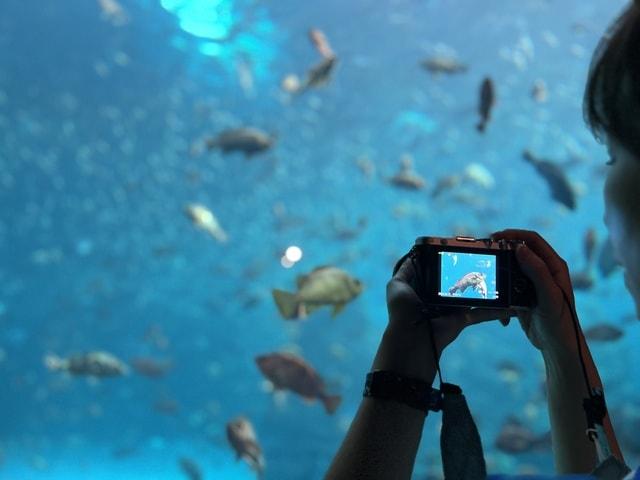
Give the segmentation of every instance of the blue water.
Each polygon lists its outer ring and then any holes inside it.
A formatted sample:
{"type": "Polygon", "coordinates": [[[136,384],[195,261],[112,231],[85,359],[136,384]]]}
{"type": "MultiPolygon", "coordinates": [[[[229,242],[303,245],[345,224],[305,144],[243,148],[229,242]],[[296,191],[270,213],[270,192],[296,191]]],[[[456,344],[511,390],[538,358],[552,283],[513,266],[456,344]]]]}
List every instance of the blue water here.
{"type": "MultiPolygon", "coordinates": [[[[94,0],[3,0],[0,6],[0,224],[0,478],[4,480],[129,478],[180,479],[178,459],[185,455],[199,464],[207,479],[255,478],[246,465],[237,461],[224,433],[226,421],[242,413],[253,421],[267,461],[266,479],[321,479],[359,404],[362,385],[386,322],[385,285],[394,262],[421,235],[485,234],[506,227],[534,228],[545,236],[576,272],[584,267],[582,236],[590,226],[604,239],[601,195],[606,151],[591,138],[581,119],[581,98],[591,50],[625,1],[474,0],[327,0],[323,2],[202,0],[119,0],[128,14],[123,24],[104,18],[94,0]],[[301,323],[280,319],[269,290],[294,288],[296,276],[325,264],[337,265],[363,281],[366,290],[335,319],[323,308],[301,323]],[[329,390],[344,397],[334,416],[290,393],[284,401],[268,392],[253,358],[281,349],[297,351],[325,378],[329,390]],[[127,362],[140,355],[172,360],[174,367],[163,379],[148,379],[136,374],[96,382],[46,370],[42,357],[99,349],[108,351],[127,362]],[[189,149],[198,139],[238,125],[254,125],[278,137],[275,149],[250,159],[214,152],[192,157],[189,149]],[[322,28],[340,60],[331,84],[292,99],[280,89],[280,81],[288,73],[302,74],[319,59],[306,37],[309,27],[322,28]],[[520,157],[524,148],[555,161],[572,163],[566,170],[581,193],[575,213],[553,202],[542,179],[520,157]],[[220,245],[190,223],[182,209],[194,201],[212,208],[231,240],[220,245]],[[464,75],[433,77],[419,67],[419,60],[448,48],[471,67],[464,75]],[[405,152],[413,155],[415,170],[429,181],[425,192],[397,190],[387,182],[405,152]],[[481,165],[491,174],[491,182],[466,182],[432,201],[429,192],[441,176],[464,172],[472,163],[481,165]],[[495,79],[498,101],[485,135],[476,132],[478,87],[485,74],[495,79]],[[290,244],[302,247],[303,259],[290,269],[281,267],[281,255],[290,244]],[[534,80],[543,78],[549,87],[549,101],[538,105],[529,96],[534,80]],[[353,226],[366,217],[367,225],[355,238],[340,239],[331,225],[353,226]],[[360,171],[357,161],[366,156],[376,168],[371,179],[360,171]],[[153,407],[159,401],[176,401],[178,411],[168,414],[153,407]],[[162,333],[169,345],[148,340],[150,331],[162,333]],[[253,89],[241,85],[239,71],[253,78],[253,89]]],[[[443,355],[444,377],[463,386],[483,439],[490,473],[553,472],[549,450],[509,456],[493,446],[503,420],[514,414],[538,433],[549,428],[541,386],[543,363],[515,323],[505,329],[495,321],[464,332],[443,355]],[[507,359],[522,369],[519,381],[505,381],[497,366],[507,359]]],[[[638,363],[638,326],[630,319],[634,310],[619,273],[575,295],[582,324],[613,323],[626,331],[618,342],[591,345],[628,463],[640,464],[638,389],[628,377],[638,363]]],[[[416,479],[439,478],[438,414],[429,416],[414,471],[416,479]]]]}

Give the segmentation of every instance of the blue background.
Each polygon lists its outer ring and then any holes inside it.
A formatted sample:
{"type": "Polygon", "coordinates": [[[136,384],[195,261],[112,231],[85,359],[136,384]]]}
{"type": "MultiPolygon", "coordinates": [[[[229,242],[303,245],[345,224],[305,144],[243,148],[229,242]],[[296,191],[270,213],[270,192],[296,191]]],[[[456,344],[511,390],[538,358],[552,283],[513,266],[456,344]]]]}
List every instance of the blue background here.
{"type": "MultiPolygon", "coordinates": [[[[625,2],[618,0],[486,0],[368,0],[308,2],[285,0],[202,2],[196,13],[174,1],[122,0],[130,21],[119,28],[103,18],[97,2],[86,0],[3,0],[0,5],[0,402],[0,479],[183,479],[176,460],[182,455],[195,459],[209,479],[254,478],[247,466],[237,461],[223,434],[226,421],[241,413],[252,419],[267,460],[266,479],[321,479],[357,408],[364,380],[386,323],[385,286],[393,264],[420,236],[485,235],[506,226],[540,230],[575,272],[584,268],[583,233],[592,226],[604,240],[602,187],[607,156],[582,123],[581,99],[590,56],[601,34],[625,2]],[[284,322],[269,295],[272,288],[294,289],[295,277],[325,263],[339,266],[363,281],[366,290],[334,320],[324,308],[304,322],[284,322]],[[292,395],[274,400],[255,365],[254,356],[278,350],[298,351],[345,400],[334,416],[292,395]],[[41,361],[46,353],[65,355],[92,349],[108,350],[127,362],[140,355],[172,359],[175,368],[163,379],[151,380],[137,375],[95,382],[48,372],[41,361]],[[189,146],[204,135],[246,123],[279,136],[274,150],[251,159],[216,152],[192,158],[189,146]],[[309,27],[323,28],[340,60],[332,84],[291,100],[280,89],[281,77],[292,72],[302,74],[319,59],[306,37],[309,27]],[[563,164],[580,195],[575,213],[552,202],[546,185],[520,157],[524,148],[563,164]],[[183,213],[184,204],[198,201],[212,208],[232,240],[223,246],[192,226],[183,213]],[[441,50],[454,50],[470,71],[458,76],[432,76],[419,67],[420,60],[441,50]],[[426,191],[398,191],[388,183],[403,153],[413,154],[415,170],[429,182],[426,191]],[[462,173],[474,162],[489,171],[494,183],[466,180],[455,190],[432,200],[430,191],[441,176],[462,173]],[[485,74],[495,80],[498,102],[485,135],[476,133],[478,88],[485,74]],[[280,267],[282,252],[292,243],[303,248],[304,258],[291,270],[280,267]],[[549,101],[538,105],[530,97],[533,82],[541,77],[549,87],[549,101]],[[354,238],[342,239],[334,225],[352,226],[365,217],[368,226],[354,238]],[[242,91],[238,79],[239,64],[253,71],[254,93],[242,91]],[[153,404],[168,397],[180,406],[175,416],[158,413],[153,404]],[[164,333],[170,345],[162,351],[147,340],[150,328],[164,333]],[[371,179],[356,166],[360,157],[368,157],[377,169],[371,179]]],[[[497,450],[493,443],[505,418],[515,415],[540,434],[549,428],[541,383],[545,371],[539,352],[530,346],[516,322],[505,329],[496,321],[466,330],[442,356],[445,379],[462,385],[481,432],[491,473],[553,472],[549,450],[513,456],[497,450]],[[506,380],[500,371],[505,360],[517,365],[518,381],[506,380]]],[[[640,458],[638,392],[631,366],[638,365],[638,326],[619,272],[607,279],[597,277],[593,291],[575,293],[583,326],[607,322],[626,331],[618,342],[592,344],[627,461],[637,464],[640,458]]],[[[414,478],[439,478],[438,415],[428,417],[414,478]]]]}

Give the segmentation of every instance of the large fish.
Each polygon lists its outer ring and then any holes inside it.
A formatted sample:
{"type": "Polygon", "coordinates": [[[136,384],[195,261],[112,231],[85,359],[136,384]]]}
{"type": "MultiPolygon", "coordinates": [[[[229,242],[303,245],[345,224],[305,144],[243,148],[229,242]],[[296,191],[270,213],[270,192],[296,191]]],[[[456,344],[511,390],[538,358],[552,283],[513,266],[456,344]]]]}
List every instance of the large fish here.
{"type": "Polygon", "coordinates": [[[265,469],[265,461],[261,447],[252,424],[246,417],[240,416],[228,422],[226,426],[226,432],[228,441],[236,453],[237,459],[244,459],[254,471],[261,477],[265,469]]]}
{"type": "Polygon", "coordinates": [[[250,157],[255,154],[263,152],[271,148],[275,142],[276,138],[256,128],[250,127],[241,127],[225,130],[215,137],[209,138],[205,141],[207,149],[212,150],[218,148],[224,153],[240,152],[244,153],[246,157],[250,157]]]}
{"type": "Polygon", "coordinates": [[[464,293],[466,289],[470,287],[485,299],[487,298],[488,290],[486,282],[486,276],[480,272],[470,272],[465,275],[454,284],[449,290],[449,294],[453,295],[456,292],[464,293]]]}
{"type": "Polygon", "coordinates": [[[485,77],[481,85],[480,90],[478,112],[480,116],[480,121],[477,125],[477,130],[482,134],[486,129],[486,127],[491,118],[492,110],[495,104],[496,99],[494,83],[490,77],[485,77]]]}
{"type": "Polygon", "coordinates": [[[324,306],[333,306],[332,316],[336,316],[345,306],[349,302],[357,297],[364,290],[361,282],[343,270],[330,266],[323,266],[315,269],[308,274],[299,276],[297,280],[298,292],[292,293],[276,289],[272,291],[275,302],[283,318],[288,319],[297,319],[304,318],[315,309],[324,306]]]}
{"type": "Polygon", "coordinates": [[[56,371],[65,371],[73,375],[99,377],[108,377],[121,376],[128,373],[128,367],[120,360],[110,353],[101,351],[94,351],[84,354],[75,355],[65,359],[54,355],[47,355],[45,358],[45,365],[49,370],[56,371]]]}
{"type": "Polygon", "coordinates": [[[571,210],[575,210],[577,206],[577,196],[564,171],[555,163],[542,159],[538,158],[526,149],[523,153],[523,159],[534,166],[539,175],[543,177],[549,187],[552,198],[565,206],[571,210]]]}
{"type": "Polygon", "coordinates": [[[319,400],[323,403],[326,411],[330,414],[334,413],[341,401],[341,397],[327,394],[323,380],[315,370],[301,358],[291,353],[278,352],[256,357],[256,362],[261,371],[272,383],[276,390],[291,390],[309,401],[319,400]]]}

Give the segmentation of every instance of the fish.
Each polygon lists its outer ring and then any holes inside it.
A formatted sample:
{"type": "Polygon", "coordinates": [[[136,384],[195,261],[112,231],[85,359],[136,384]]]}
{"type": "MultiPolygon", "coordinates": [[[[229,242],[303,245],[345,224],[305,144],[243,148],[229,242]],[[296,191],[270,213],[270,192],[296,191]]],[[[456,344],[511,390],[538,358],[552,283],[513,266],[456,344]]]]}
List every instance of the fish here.
{"type": "Polygon", "coordinates": [[[406,154],[402,156],[400,169],[396,174],[389,178],[389,182],[393,185],[402,188],[412,190],[420,190],[424,188],[426,184],[426,182],[423,177],[413,170],[413,159],[410,155],[406,154]]]}
{"type": "Polygon", "coordinates": [[[500,375],[501,379],[510,384],[514,384],[520,381],[522,376],[522,371],[520,367],[516,364],[510,361],[506,360],[499,363],[497,367],[500,375]]]}
{"type": "Polygon", "coordinates": [[[486,282],[486,275],[480,272],[469,272],[460,279],[453,286],[449,288],[449,294],[452,295],[459,291],[462,295],[469,286],[483,297],[482,298],[486,299],[488,294],[488,290],[486,282]]]}
{"type": "Polygon", "coordinates": [[[216,136],[205,139],[205,145],[208,150],[219,149],[225,154],[229,153],[238,152],[244,153],[245,157],[249,158],[256,154],[264,152],[272,148],[276,140],[275,136],[270,135],[259,129],[252,127],[241,127],[224,130],[216,136]]]}
{"type": "Polygon", "coordinates": [[[337,56],[324,58],[317,64],[312,67],[307,73],[307,77],[300,87],[298,92],[301,92],[311,88],[316,88],[324,86],[328,84],[334,69],[337,63],[337,56]]]}
{"type": "Polygon", "coordinates": [[[571,281],[572,285],[575,290],[588,290],[592,289],[595,283],[595,279],[590,269],[585,269],[583,270],[571,275],[571,281]]]}
{"type": "Polygon", "coordinates": [[[595,255],[595,251],[597,246],[597,231],[593,228],[588,228],[584,235],[584,254],[585,260],[587,267],[591,267],[593,264],[595,255]]]}
{"type": "Polygon", "coordinates": [[[135,357],[130,362],[133,369],[140,374],[152,378],[160,378],[166,375],[168,371],[172,368],[172,362],[168,360],[160,360],[149,357],[135,357]]]}
{"type": "Polygon", "coordinates": [[[266,466],[264,456],[252,423],[245,416],[240,416],[233,419],[226,424],[226,432],[228,441],[236,453],[236,458],[245,460],[251,468],[261,477],[263,474],[266,466]]]}
{"type": "Polygon", "coordinates": [[[154,401],[153,406],[154,410],[159,413],[172,416],[178,414],[180,409],[180,405],[176,400],[165,395],[163,395],[154,401]]]}
{"type": "Polygon", "coordinates": [[[337,395],[331,395],[327,394],[323,380],[315,370],[300,357],[294,354],[285,352],[276,352],[256,357],[256,362],[259,368],[266,378],[272,382],[275,390],[291,390],[309,401],[320,400],[323,404],[328,414],[333,414],[341,403],[341,397],[337,395]]]}
{"type": "Polygon", "coordinates": [[[75,355],[65,359],[53,354],[46,355],[44,361],[46,367],[52,371],[65,371],[73,375],[79,376],[102,377],[114,377],[128,374],[128,368],[125,363],[110,353],[102,351],[91,351],[91,352],[75,355]]]}
{"type": "Polygon", "coordinates": [[[355,226],[349,226],[344,221],[337,217],[332,217],[330,227],[333,233],[334,238],[341,241],[352,240],[358,237],[367,226],[369,220],[365,217],[359,217],[355,226]]]}
{"type": "Polygon", "coordinates": [[[272,294],[277,307],[283,319],[296,319],[305,318],[313,311],[323,306],[333,306],[332,316],[334,317],[343,310],[347,303],[356,298],[363,290],[363,284],[357,279],[351,276],[345,271],[333,266],[319,266],[306,275],[302,275],[297,278],[297,292],[291,293],[276,289],[272,289],[272,294]]]}
{"type": "Polygon", "coordinates": [[[601,323],[588,328],[584,331],[584,335],[586,339],[591,341],[598,342],[611,342],[615,341],[619,339],[624,335],[624,331],[614,325],[601,323]]]}
{"type": "Polygon", "coordinates": [[[320,55],[324,58],[331,58],[336,56],[332,49],[324,32],[316,28],[310,29],[308,34],[309,38],[316,49],[320,55]]]}
{"type": "Polygon", "coordinates": [[[533,165],[538,173],[546,181],[553,199],[565,206],[572,211],[577,208],[577,196],[566,175],[562,169],[554,163],[547,160],[537,158],[528,150],[523,151],[523,158],[529,163],[533,165]]]}
{"type": "Polygon", "coordinates": [[[115,0],[98,0],[98,3],[101,9],[102,13],[102,17],[108,21],[114,26],[118,27],[126,25],[129,21],[129,15],[121,5],[115,0]]]}
{"type": "Polygon", "coordinates": [[[460,175],[454,174],[446,175],[440,178],[432,191],[431,196],[434,199],[440,196],[443,192],[454,189],[456,187],[461,184],[462,178],[460,175]]]}
{"type": "Polygon", "coordinates": [[[426,70],[433,74],[455,74],[464,73],[468,70],[468,66],[455,58],[456,57],[441,55],[437,55],[428,58],[420,62],[420,65],[426,70]]]}
{"type": "Polygon", "coordinates": [[[616,269],[620,267],[620,263],[616,257],[613,248],[609,235],[604,242],[600,249],[600,253],[598,257],[598,269],[601,276],[605,278],[609,277],[616,269]]]}
{"type": "Polygon", "coordinates": [[[545,81],[541,79],[537,79],[534,83],[532,88],[531,95],[534,101],[538,103],[545,103],[548,99],[548,90],[545,81]]]}
{"type": "Polygon", "coordinates": [[[536,434],[529,428],[517,419],[513,417],[509,417],[501,428],[495,443],[495,447],[500,451],[511,454],[525,453],[543,449],[547,449],[551,447],[551,437],[549,432],[541,435],[536,434]]]}
{"type": "Polygon", "coordinates": [[[181,470],[189,480],[201,480],[204,478],[201,470],[199,466],[194,461],[190,459],[185,457],[181,457],[178,462],[181,470]]]}
{"type": "Polygon", "coordinates": [[[492,111],[496,101],[495,89],[493,81],[490,77],[485,77],[481,84],[480,91],[478,112],[480,116],[480,121],[476,127],[480,133],[484,133],[487,125],[490,120],[492,111]]]}
{"type": "Polygon", "coordinates": [[[229,240],[228,235],[224,229],[221,226],[218,220],[211,210],[199,203],[190,203],[185,208],[185,213],[195,226],[207,232],[212,237],[220,243],[225,243],[229,240]]]}

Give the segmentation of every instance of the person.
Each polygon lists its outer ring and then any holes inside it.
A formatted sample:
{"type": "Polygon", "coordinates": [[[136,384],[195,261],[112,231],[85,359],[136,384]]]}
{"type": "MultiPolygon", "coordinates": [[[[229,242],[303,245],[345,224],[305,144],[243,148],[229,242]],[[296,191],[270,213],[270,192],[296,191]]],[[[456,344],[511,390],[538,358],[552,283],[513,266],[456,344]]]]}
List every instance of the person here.
{"type": "MultiPolygon", "coordinates": [[[[596,137],[606,144],[610,156],[604,190],[605,220],[616,256],[623,267],[626,286],[634,300],[640,317],[640,178],[640,0],[636,0],[625,7],[604,36],[594,54],[584,96],[585,119],[596,137]]],[[[535,285],[538,302],[536,307],[525,315],[518,315],[521,326],[533,346],[540,350],[546,369],[549,413],[555,469],[559,474],[592,472],[597,463],[596,446],[585,436],[586,418],[580,406],[588,394],[577,350],[582,349],[586,373],[592,386],[601,386],[597,370],[581,331],[578,326],[578,342],[573,322],[574,298],[567,264],[541,236],[534,232],[521,230],[506,230],[493,234],[494,239],[518,239],[526,243],[515,252],[521,267],[535,285]]],[[[436,360],[467,326],[497,319],[507,326],[512,312],[473,309],[464,313],[420,322],[422,303],[412,287],[416,273],[412,263],[405,261],[387,285],[388,322],[371,369],[384,370],[432,384],[436,374],[436,360]],[[433,333],[434,342],[430,342],[429,327],[433,333]]],[[[362,401],[350,428],[326,474],[326,479],[410,479],[425,419],[425,412],[400,402],[366,396],[362,401]]],[[[613,456],[623,460],[610,420],[606,416],[603,425],[613,456]]],[[[640,478],[640,471],[629,473],[628,478],[640,478]]]]}

